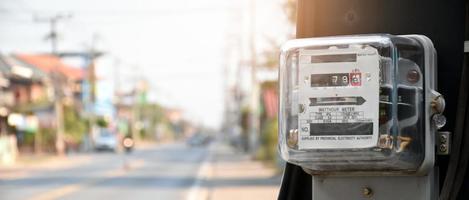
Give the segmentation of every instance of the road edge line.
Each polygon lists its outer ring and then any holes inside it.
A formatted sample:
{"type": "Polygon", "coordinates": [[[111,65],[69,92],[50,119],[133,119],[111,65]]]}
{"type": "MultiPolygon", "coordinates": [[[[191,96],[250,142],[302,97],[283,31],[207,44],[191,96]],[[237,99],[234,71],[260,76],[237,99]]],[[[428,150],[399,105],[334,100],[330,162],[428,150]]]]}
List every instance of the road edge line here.
{"type": "Polygon", "coordinates": [[[185,199],[188,200],[205,200],[209,199],[209,188],[202,185],[203,182],[209,180],[210,178],[210,174],[212,167],[212,151],[214,147],[213,146],[215,145],[210,145],[208,149],[208,154],[209,154],[202,162],[202,163],[197,172],[196,179],[189,190],[187,194],[185,199]]]}

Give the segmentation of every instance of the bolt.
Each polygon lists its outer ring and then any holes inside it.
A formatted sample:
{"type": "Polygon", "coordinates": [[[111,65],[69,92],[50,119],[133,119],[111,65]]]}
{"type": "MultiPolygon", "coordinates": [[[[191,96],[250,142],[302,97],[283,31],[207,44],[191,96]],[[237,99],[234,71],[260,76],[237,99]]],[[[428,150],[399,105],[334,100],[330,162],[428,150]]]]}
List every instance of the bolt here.
{"type": "Polygon", "coordinates": [[[447,146],[445,144],[441,144],[440,147],[440,152],[446,152],[447,150],[447,146]]]}
{"type": "Polygon", "coordinates": [[[365,188],[362,188],[362,192],[363,196],[369,198],[373,196],[373,192],[371,188],[367,187],[363,187],[365,188]]]}

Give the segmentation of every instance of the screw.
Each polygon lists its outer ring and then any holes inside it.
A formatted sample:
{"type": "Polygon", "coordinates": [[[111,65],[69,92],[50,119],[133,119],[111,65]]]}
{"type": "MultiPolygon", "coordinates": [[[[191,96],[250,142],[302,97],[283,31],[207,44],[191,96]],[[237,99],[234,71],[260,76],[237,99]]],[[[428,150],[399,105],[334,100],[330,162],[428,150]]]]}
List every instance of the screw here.
{"type": "Polygon", "coordinates": [[[432,119],[437,129],[439,129],[443,127],[446,123],[446,117],[444,115],[440,114],[434,114],[432,117],[432,119]]]}
{"type": "Polygon", "coordinates": [[[446,143],[447,141],[447,137],[445,135],[441,135],[440,138],[440,142],[442,143],[446,143]]]}
{"type": "Polygon", "coordinates": [[[407,80],[411,83],[417,83],[419,80],[420,79],[420,75],[418,71],[416,70],[410,70],[407,75],[407,80]]]}
{"type": "Polygon", "coordinates": [[[298,142],[298,129],[291,129],[290,128],[289,133],[287,137],[287,145],[291,148],[295,148],[298,142]]]}
{"type": "Polygon", "coordinates": [[[433,110],[438,114],[444,113],[443,112],[445,108],[445,101],[442,95],[439,95],[437,96],[433,99],[432,100],[430,104],[433,110]]]}
{"type": "Polygon", "coordinates": [[[305,111],[305,106],[303,104],[299,104],[299,112],[302,113],[305,111]]]}
{"type": "Polygon", "coordinates": [[[363,196],[369,198],[373,196],[373,192],[371,188],[367,187],[363,187],[365,188],[362,188],[362,192],[363,196]]]}
{"type": "Polygon", "coordinates": [[[441,144],[440,147],[440,152],[446,152],[447,150],[447,146],[445,144],[441,144]]]}
{"type": "Polygon", "coordinates": [[[371,73],[367,72],[366,75],[366,79],[367,81],[371,81],[371,73]]]}

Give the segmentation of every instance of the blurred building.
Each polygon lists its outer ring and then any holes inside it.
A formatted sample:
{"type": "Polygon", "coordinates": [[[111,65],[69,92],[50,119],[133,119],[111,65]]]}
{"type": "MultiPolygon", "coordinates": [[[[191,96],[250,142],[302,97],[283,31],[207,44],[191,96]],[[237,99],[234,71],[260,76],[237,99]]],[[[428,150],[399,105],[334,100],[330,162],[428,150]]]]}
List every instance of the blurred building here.
{"type": "Polygon", "coordinates": [[[83,70],[64,64],[59,57],[46,54],[14,54],[10,55],[0,55],[0,135],[10,135],[15,136],[19,147],[26,148],[28,152],[39,145],[36,140],[38,135],[39,129],[47,129],[51,130],[55,128],[55,118],[54,107],[55,95],[60,94],[63,98],[63,102],[78,111],[81,110],[83,104],[81,100],[82,93],[81,86],[84,76],[83,70]],[[60,87],[60,93],[53,92],[60,87]]]}
{"type": "Polygon", "coordinates": [[[0,133],[4,133],[11,132],[11,128],[7,127],[13,125],[20,130],[30,125],[23,122],[27,115],[33,115],[41,110],[46,109],[51,105],[49,99],[50,82],[48,76],[42,71],[26,63],[25,63],[13,56],[0,55],[0,69],[2,80],[0,98],[0,113],[2,117],[0,124],[0,133]]]}
{"type": "Polygon", "coordinates": [[[60,89],[64,98],[64,102],[74,105],[78,108],[81,109],[83,105],[82,102],[82,96],[83,94],[81,88],[86,75],[84,70],[80,68],[74,67],[66,64],[62,62],[60,58],[56,56],[48,54],[15,54],[14,57],[23,62],[35,67],[45,73],[51,78],[53,77],[60,80],[58,81],[63,84],[60,89]]]}
{"type": "Polygon", "coordinates": [[[3,163],[12,162],[16,154],[18,145],[22,146],[27,136],[31,136],[37,132],[40,125],[39,120],[39,116],[41,112],[49,110],[51,106],[50,97],[50,81],[48,75],[37,68],[22,61],[14,56],[8,55],[0,55],[0,144],[0,158],[3,163]]]}

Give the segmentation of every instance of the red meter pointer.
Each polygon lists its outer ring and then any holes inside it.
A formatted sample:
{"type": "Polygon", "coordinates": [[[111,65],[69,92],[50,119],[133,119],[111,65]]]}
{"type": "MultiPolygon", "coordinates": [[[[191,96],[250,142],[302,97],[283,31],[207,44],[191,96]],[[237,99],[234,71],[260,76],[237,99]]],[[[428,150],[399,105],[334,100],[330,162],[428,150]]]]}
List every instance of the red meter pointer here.
{"type": "Polygon", "coordinates": [[[361,72],[357,69],[356,69],[352,71],[349,75],[351,82],[351,86],[361,86],[361,72]]]}

